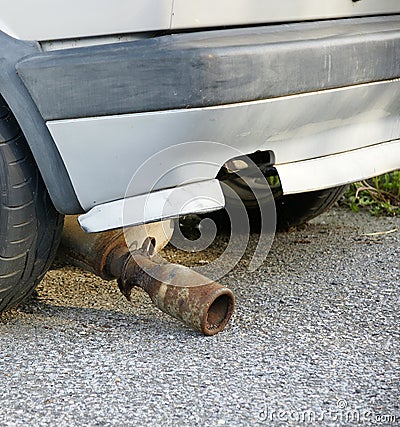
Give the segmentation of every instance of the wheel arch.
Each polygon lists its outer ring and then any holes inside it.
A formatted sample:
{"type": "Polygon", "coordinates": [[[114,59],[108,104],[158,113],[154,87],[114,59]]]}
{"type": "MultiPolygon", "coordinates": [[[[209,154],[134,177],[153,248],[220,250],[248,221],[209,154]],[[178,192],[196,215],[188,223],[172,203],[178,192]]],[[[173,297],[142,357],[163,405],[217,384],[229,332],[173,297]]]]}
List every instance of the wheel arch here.
{"type": "Polygon", "coordinates": [[[84,212],[77,198],[67,171],[51,135],[31,96],[17,73],[15,65],[22,58],[38,52],[41,47],[35,42],[18,41],[0,31],[0,94],[8,105],[23,132],[53,203],[57,210],[64,214],[75,214],[84,212]]]}

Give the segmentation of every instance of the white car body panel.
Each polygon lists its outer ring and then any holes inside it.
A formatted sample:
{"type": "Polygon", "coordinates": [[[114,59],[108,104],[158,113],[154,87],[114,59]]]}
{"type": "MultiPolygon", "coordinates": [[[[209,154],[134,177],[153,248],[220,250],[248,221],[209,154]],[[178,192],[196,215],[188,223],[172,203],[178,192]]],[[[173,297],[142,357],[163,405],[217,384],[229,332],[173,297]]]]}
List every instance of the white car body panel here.
{"type": "MultiPolygon", "coordinates": [[[[121,190],[126,191],[132,178],[139,170],[144,173],[130,190],[130,197],[159,189],[181,185],[191,181],[214,179],[224,162],[243,154],[247,154],[260,150],[271,150],[274,154],[276,168],[281,164],[319,158],[400,138],[400,80],[394,80],[257,101],[210,107],[76,119],[49,121],[47,125],[65,163],[81,205],[87,210],[98,204],[122,198],[121,190]],[[158,153],[161,157],[167,172],[160,181],[153,181],[154,170],[160,169],[156,160],[152,160],[158,153]],[[93,200],[93,187],[100,198],[93,200]],[[82,169],[82,158],[86,160],[82,169]]],[[[313,182],[314,190],[341,184],[343,171],[339,171],[318,182],[318,175],[313,182]]],[[[298,186],[297,176],[292,173],[282,178],[282,186],[288,193],[298,186]]],[[[367,178],[362,169],[359,178],[367,178]]],[[[380,159],[385,170],[385,159],[380,159]]],[[[347,169],[352,170],[351,164],[347,164],[347,169]]]]}
{"type": "Polygon", "coordinates": [[[70,0],[66,1],[54,0],[16,0],[2,5],[0,19],[0,30],[17,39],[42,41],[83,37],[90,37],[102,35],[152,31],[153,30],[168,29],[170,25],[173,0],[70,0]]]}
{"type": "Polygon", "coordinates": [[[276,22],[293,22],[309,20],[341,18],[351,16],[358,16],[400,12],[400,0],[367,0],[356,2],[349,0],[281,0],[277,1],[263,0],[174,0],[172,23],[173,29],[192,27],[213,27],[217,26],[267,23],[276,22]]]}
{"type": "Polygon", "coordinates": [[[40,41],[91,37],[118,34],[144,32],[159,30],[258,24],[263,23],[298,21],[396,13],[400,13],[400,0],[366,0],[355,2],[348,0],[282,0],[278,1],[262,0],[181,0],[71,0],[67,1],[53,0],[15,0],[1,5],[0,30],[18,39],[40,41]]]}
{"type": "MultiPolygon", "coordinates": [[[[98,205],[94,207],[85,214],[79,216],[79,222],[83,230],[90,233],[103,231],[128,226],[134,226],[149,222],[195,213],[204,213],[224,207],[225,203],[224,195],[219,181],[215,179],[181,185],[177,187],[152,192],[98,205]]],[[[333,181],[338,185],[343,185],[391,171],[398,167],[400,155],[400,139],[331,155],[303,161],[276,165],[285,194],[296,194],[300,192],[312,191],[331,186],[333,181]],[[384,157],[387,162],[379,162],[378,166],[370,162],[370,158],[384,157]]]]}

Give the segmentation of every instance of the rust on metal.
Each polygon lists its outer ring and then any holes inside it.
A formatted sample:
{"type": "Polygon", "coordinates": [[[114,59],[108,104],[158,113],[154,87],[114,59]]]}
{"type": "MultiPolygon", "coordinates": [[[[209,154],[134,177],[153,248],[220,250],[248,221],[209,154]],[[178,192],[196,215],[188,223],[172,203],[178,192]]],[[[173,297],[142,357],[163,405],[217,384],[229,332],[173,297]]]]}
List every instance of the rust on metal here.
{"type": "Polygon", "coordinates": [[[115,248],[119,247],[128,249],[126,239],[127,237],[129,241],[130,249],[133,250],[141,248],[149,233],[154,234],[157,239],[156,250],[160,250],[169,240],[173,231],[173,223],[169,220],[157,223],[134,227],[125,230],[119,229],[101,233],[85,233],[80,227],[77,220],[77,216],[66,216],[63,231],[61,249],[62,254],[70,261],[76,265],[96,274],[106,280],[111,280],[115,277],[107,274],[106,263],[109,253],[115,248]]]}
{"type": "Polygon", "coordinates": [[[219,284],[208,279],[189,268],[175,264],[156,264],[147,253],[146,249],[136,250],[132,257],[130,254],[124,254],[119,250],[110,253],[108,264],[109,271],[116,277],[118,275],[118,284],[122,293],[129,299],[133,287],[138,286],[146,291],[155,305],[164,312],[206,335],[213,335],[223,330],[232,315],[234,307],[234,296],[231,290],[219,284]]]}
{"type": "Polygon", "coordinates": [[[156,263],[152,257],[160,246],[154,237],[147,237],[143,242],[141,247],[132,251],[128,248],[122,231],[118,230],[111,232],[88,235],[72,227],[63,235],[63,249],[68,258],[77,265],[83,267],[107,280],[117,279],[120,290],[129,301],[132,288],[138,286],[147,292],[154,304],[164,312],[206,335],[213,335],[223,330],[230,319],[234,308],[234,296],[231,290],[215,282],[211,281],[198,273],[186,267],[175,264],[156,263]]]}

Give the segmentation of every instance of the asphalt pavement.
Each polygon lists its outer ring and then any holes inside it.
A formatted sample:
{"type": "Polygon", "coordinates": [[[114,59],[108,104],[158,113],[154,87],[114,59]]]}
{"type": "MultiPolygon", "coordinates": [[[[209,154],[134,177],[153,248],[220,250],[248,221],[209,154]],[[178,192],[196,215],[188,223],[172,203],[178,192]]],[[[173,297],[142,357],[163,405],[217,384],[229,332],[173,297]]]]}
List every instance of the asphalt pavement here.
{"type": "MultiPolygon", "coordinates": [[[[400,291],[400,219],[372,217],[366,213],[354,214],[342,208],[335,208],[300,229],[277,234],[271,250],[261,267],[251,274],[247,267],[258,235],[252,235],[248,251],[234,269],[220,280],[234,290],[237,300],[234,317],[224,332],[213,337],[204,337],[157,310],[141,290],[134,290],[131,304],[121,295],[115,282],[107,282],[58,260],[37,289],[37,295],[24,305],[0,316],[0,426],[217,426],[400,425],[400,291]]],[[[163,252],[172,261],[201,265],[208,262],[228,238],[222,234],[209,252],[183,254],[169,247],[163,252]]]]}

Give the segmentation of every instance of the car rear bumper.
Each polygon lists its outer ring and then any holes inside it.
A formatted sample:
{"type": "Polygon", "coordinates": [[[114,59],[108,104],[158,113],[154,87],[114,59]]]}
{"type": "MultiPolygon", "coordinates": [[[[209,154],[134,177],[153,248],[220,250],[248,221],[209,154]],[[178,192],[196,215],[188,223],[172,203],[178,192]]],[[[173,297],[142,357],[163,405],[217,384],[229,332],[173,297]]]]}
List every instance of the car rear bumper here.
{"type": "Polygon", "coordinates": [[[42,53],[23,60],[17,65],[18,72],[31,94],[45,120],[52,120],[177,109],[206,107],[265,99],[396,78],[400,76],[400,14],[388,17],[363,18],[224,30],[172,35],[130,42],[42,53]]]}
{"type": "MultiPolygon", "coordinates": [[[[123,199],[127,194],[132,197],[189,183],[213,180],[226,160],[259,150],[271,152],[277,169],[288,170],[288,164],[294,165],[282,181],[285,192],[309,191],[309,186],[299,186],[296,176],[307,161],[375,146],[374,155],[364,157],[368,167],[355,170],[352,161],[345,161],[344,166],[320,179],[325,173],[316,174],[313,189],[325,188],[368,176],[372,170],[383,172],[400,166],[387,157],[387,149],[379,150],[380,144],[400,139],[400,16],[364,18],[191,33],[166,36],[133,42],[44,53],[22,60],[16,68],[42,114],[64,161],[79,200],[85,210],[123,199]]],[[[322,163],[314,160],[315,167],[322,163]]]]}

